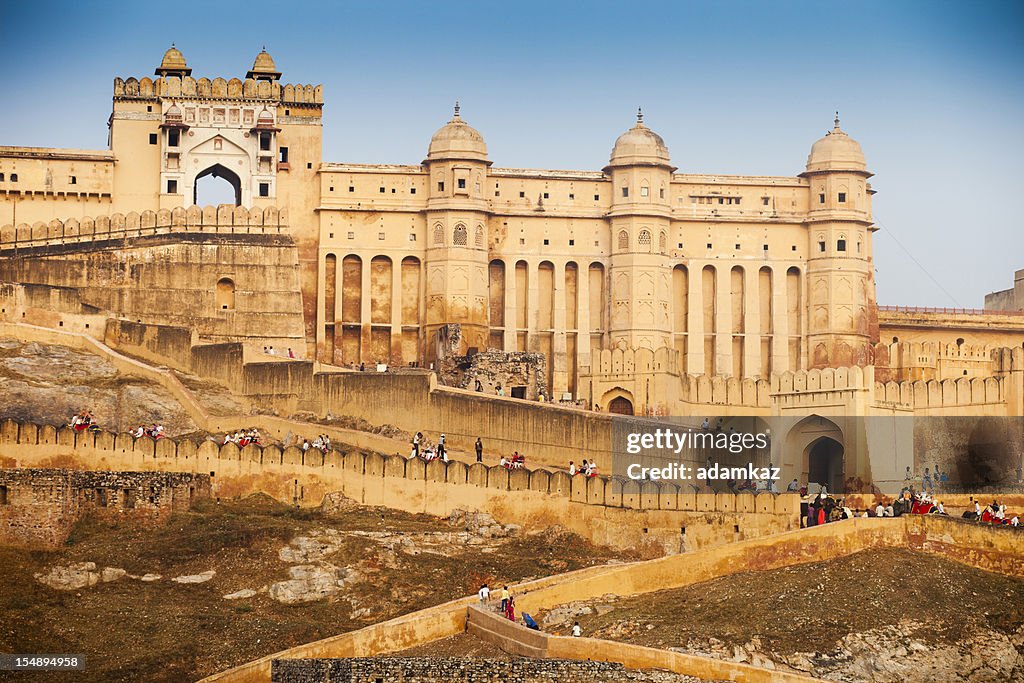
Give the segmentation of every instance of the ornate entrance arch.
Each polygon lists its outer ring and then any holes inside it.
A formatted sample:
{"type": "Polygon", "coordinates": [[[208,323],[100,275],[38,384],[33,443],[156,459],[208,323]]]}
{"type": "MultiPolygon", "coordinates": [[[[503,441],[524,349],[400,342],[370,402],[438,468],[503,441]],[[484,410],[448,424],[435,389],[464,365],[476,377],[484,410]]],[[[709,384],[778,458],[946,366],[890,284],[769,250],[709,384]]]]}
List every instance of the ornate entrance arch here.
{"type": "Polygon", "coordinates": [[[799,465],[802,481],[806,481],[812,491],[816,490],[815,484],[826,486],[829,491],[842,492],[844,488],[846,463],[845,454],[845,437],[840,427],[833,421],[819,415],[812,415],[803,419],[791,428],[785,438],[785,452],[791,454],[794,463],[799,465]]]}
{"type": "Polygon", "coordinates": [[[605,406],[608,412],[625,415],[634,415],[634,406],[632,394],[624,389],[618,387],[605,393],[602,398],[602,402],[605,406]]]}
{"type": "Polygon", "coordinates": [[[198,184],[201,179],[208,176],[224,179],[233,187],[235,198],[234,202],[236,206],[240,206],[242,202],[241,180],[238,175],[226,167],[218,163],[211,166],[196,175],[193,185],[193,204],[197,204],[198,184]]]}

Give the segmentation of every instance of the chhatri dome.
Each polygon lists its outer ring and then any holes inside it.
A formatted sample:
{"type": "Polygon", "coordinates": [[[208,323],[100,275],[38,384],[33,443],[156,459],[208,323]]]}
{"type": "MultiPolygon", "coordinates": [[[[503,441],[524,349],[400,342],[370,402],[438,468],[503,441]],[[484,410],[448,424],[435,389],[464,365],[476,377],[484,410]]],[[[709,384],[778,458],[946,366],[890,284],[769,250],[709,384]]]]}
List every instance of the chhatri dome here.
{"type": "Polygon", "coordinates": [[[191,74],[191,69],[187,67],[186,61],[181,51],[179,51],[172,42],[172,45],[165,53],[160,65],[155,71],[155,75],[160,76],[186,76],[191,74]]]}
{"type": "Polygon", "coordinates": [[[635,165],[647,165],[670,166],[670,160],[669,151],[662,137],[646,126],[643,122],[643,111],[638,108],[636,125],[618,137],[613,147],[608,167],[635,165]]]}
{"type": "Polygon", "coordinates": [[[860,145],[845,132],[840,129],[838,112],[837,111],[833,129],[813,144],[807,160],[806,169],[808,173],[827,171],[852,171],[867,172],[866,161],[860,145]]]}
{"type": "Polygon", "coordinates": [[[278,72],[274,61],[264,46],[260,53],[257,55],[252,68],[246,75],[246,79],[265,80],[279,80],[282,72],[278,72]]]}
{"type": "Polygon", "coordinates": [[[445,159],[464,159],[488,162],[486,145],[482,136],[477,130],[467,124],[460,116],[460,106],[456,101],[453,117],[432,136],[429,147],[426,161],[445,159]]]}

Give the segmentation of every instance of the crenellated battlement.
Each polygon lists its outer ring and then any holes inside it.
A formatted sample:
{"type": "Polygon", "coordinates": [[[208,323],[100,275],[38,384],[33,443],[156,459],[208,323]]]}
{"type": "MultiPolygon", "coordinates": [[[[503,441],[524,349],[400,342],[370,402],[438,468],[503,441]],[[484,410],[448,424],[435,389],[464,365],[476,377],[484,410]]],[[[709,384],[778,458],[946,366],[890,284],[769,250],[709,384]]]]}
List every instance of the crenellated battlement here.
{"type": "Polygon", "coordinates": [[[959,407],[1005,403],[1004,379],[995,377],[979,378],[962,378],[957,379],[894,382],[874,383],[875,401],[906,408],[919,409],[959,407]]]}
{"type": "Polygon", "coordinates": [[[228,204],[216,206],[180,208],[168,210],[121,213],[79,219],[53,220],[48,223],[38,222],[32,224],[6,225],[0,228],[0,252],[50,246],[128,239],[174,233],[251,234],[282,234],[288,232],[287,210],[274,207],[248,209],[228,204]]]}
{"type": "Polygon", "coordinates": [[[114,78],[114,100],[155,100],[168,97],[187,99],[240,100],[263,100],[291,104],[304,104],[319,107],[323,105],[323,89],[321,84],[282,84],[276,81],[217,77],[211,80],[205,77],[196,79],[191,76],[168,76],[154,78],[118,77],[114,78]]]}

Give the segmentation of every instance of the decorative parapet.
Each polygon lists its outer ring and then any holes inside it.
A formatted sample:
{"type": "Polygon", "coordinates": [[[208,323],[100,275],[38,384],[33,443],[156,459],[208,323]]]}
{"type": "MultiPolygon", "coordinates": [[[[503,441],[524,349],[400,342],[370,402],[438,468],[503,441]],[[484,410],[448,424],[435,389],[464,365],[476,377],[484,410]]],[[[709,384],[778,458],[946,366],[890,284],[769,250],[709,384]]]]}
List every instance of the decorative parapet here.
{"type": "Polygon", "coordinates": [[[130,239],[172,233],[237,234],[283,234],[288,232],[287,211],[274,207],[248,209],[228,204],[217,206],[178,208],[168,210],[122,213],[79,219],[53,220],[48,223],[38,222],[32,224],[6,225],[0,228],[0,252],[50,246],[130,239]]]}
{"type": "Polygon", "coordinates": [[[875,401],[892,405],[916,409],[960,407],[1005,403],[1004,383],[1002,378],[993,377],[983,378],[963,378],[954,380],[948,379],[940,381],[934,380],[924,381],[875,383],[874,388],[875,401]]]}
{"type": "Polygon", "coordinates": [[[322,85],[302,84],[282,84],[276,81],[232,78],[228,80],[220,77],[214,79],[170,76],[154,78],[144,77],[140,79],[133,77],[125,79],[118,77],[114,79],[114,100],[153,100],[166,97],[224,100],[268,100],[285,104],[301,104],[322,107],[323,101],[322,85]]]}

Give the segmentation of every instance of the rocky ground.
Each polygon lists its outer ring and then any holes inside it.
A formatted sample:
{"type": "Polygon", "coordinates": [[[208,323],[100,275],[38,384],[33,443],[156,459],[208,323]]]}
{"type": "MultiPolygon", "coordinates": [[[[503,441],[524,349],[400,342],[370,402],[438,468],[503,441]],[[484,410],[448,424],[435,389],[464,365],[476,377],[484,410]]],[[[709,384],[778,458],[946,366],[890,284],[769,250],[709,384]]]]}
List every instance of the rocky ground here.
{"type": "Polygon", "coordinates": [[[727,577],[689,587],[623,599],[610,596],[588,603],[572,603],[540,615],[543,630],[565,634],[578,619],[585,635],[707,655],[855,683],[899,681],[905,683],[1024,681],[1024,581],[972,569],[939,557],[902,550],[876,550],[813,565],[727,577]]]}
{"type": "Polygon", "coordinates": [[[613,560],[636,558],[599,548],[556,528],[528,537],[481,514],[457,514],[450,520],[357,506],[334,497],[325,510],[296,510],[259,495],[243,501],[205,504],[153,532],[84,519],[76,528],[63,550],[52,552],[0,548],[0,652],[86,653],[88,673],[51,675],[47,681],[189,681],[298,644],[354,629],[476,592],[480,584],[539,577],[613,560]]]}
{"type": "MultiPolygon", "coordinates": [[[[85,409],[92,410],[101,427],[113,431],[126,431],[142,424],[163,423],[169,436],[195,435],[198,428],[184,409],[172,395],[160,386],[138,378],[121,375],[113,365],[99,356],[58,345],[49,345],[6,338],[0,338],[0,417],[47,423],[57,426],[67,423],[71,416],[85,409]]],[[[195,386],[209,394],[210,402],[224,404],[225,397],[209,384],[194,380],[195,386]]]]}

